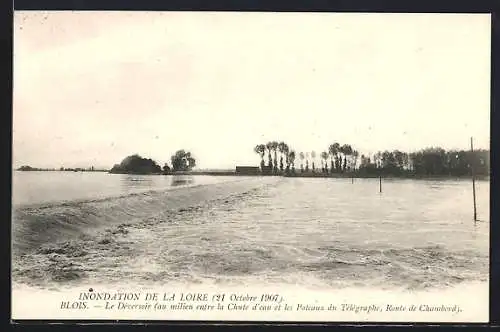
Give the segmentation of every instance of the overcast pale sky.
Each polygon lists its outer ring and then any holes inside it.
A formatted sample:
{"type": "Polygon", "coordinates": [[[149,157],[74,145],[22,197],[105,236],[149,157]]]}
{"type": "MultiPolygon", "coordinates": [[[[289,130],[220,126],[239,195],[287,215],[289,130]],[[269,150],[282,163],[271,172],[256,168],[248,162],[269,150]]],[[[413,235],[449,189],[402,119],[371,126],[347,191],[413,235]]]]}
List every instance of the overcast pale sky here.
{"type": "Polygon", "coordinates": [[[413,150],[429,146],[468,149],[469,136],[474,136],[477,148],[489,148],[490,80],[490,15],[421,14],[250,13],[126,12],[16,12],[14,16],[14,84],[13,161],[15,167],[26,164],[38,167],[109,167],[135,152],[164,164],[177,149],[183,148],[192,151],[202,168],[231,168],[236,164],[258,164],[259,158],[253,151],[254,145],[272,140],[285,141],[297,151],[325,151],[332,142],[349,143],[362,154],[387,149],[413,150]]]}

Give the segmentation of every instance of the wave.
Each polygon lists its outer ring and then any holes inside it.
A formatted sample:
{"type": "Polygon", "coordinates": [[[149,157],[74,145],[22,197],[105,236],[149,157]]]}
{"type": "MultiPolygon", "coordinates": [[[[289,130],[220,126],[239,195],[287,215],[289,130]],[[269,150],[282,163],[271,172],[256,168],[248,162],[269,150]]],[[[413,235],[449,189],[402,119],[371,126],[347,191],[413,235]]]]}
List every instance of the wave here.
{"type": "Polygon", "coordinates": [[[161,191],[151,191],[120,196],[95,199],[45,204],[36,206],[18,207],[13,210],[13,253],[22,253],[38,247],[45,243],[51,243],[63,241],[77,237],[83,234],[93,234],[111,225],[140,223],[145,220],[149,220],[156,215],[163,213],[178,211],[185,212],[214,200],[218,200],[228,197],[242,197],[261,187],[266,185],[266,182],[253,180],[237,180],[229,182],[214,184],[205,184],[188,187],[179,187],[161,191]]]}
{"type": "MultiPolygon", "coordinates": [[[[314,283],[335,288],[342,288],[361,285],[370,287],[419,289],[451,286],[468,281],[485,281],[488,277],[488,256],[486,252],[446,245],[419,246],[422,242],[405,242],[405,246],[388,242],[375,245],[363,241],[363,237],[335,237],[336,231],[318,241],[301,236],[294,236],[294,232],[305,232],[304,228],[289,221],[297,210],[287,201],[289,208],[285,211],[280,203],[288,198],[277,194],[285,189],[289,179],[267,177],[191,187],[177,188],[173,190],[129,195],[121,197],[16,209],[14,221],[14,238],[13,282],[45,288],[63,285],[108,283],[113,284],[125,280],[135,285],[158,286],[181,280],[187,283],[226,282],[241,282],[242,286],[252,282],[298,284],[314,283]]],[[[360,232],[355,226],[352,232],[360,232]]],[[[331,216],[332,224],[337,217],[331,216]]]]}
{"type": "MultiPolygon", "coordinates": [[[[45,287],[52,284],[93,283],[92,279],[111,283],[120,282],[124,277],[133,284],[149,286],[172,282],[181,279],[189,283],[203,283],[211,280],[219,283],[240,281],[242,285],[259,280],[265,283],[305,284],[313,280],[319,285],[336,288],[359,286],[372,286],[387,289],[401,288],[412,290],[454,286],[465,281],[488,281],[488,257],[469,250],[454,252],[442,246],[428,246],[375,250],[369,247],[355,247],[335,242],[331,246],[282,245],[232,241],[229,251],[223,248],[224,244],[208,236],[198,238],[196,247],[168,242],[162,244],[156,239],[146,238],[162,250],[145,254],[144,243],[137,244],[137,233],[157,232],[160,223],[177,221],[162,217],[148,219],[136,224],[122,224],[108,228],[94,236],[82,235],[73,240],[55,243],[45,243],[28,254],[19,256],[12,269],[15,282],[45,287]],[[137,267],[137,260],[146,261],[144,268],[137,267]]],[[[212,204],[235,204],[251,193],[242,193],[230,199],[220,199],[212,204]]],[[[203,213],[203,208],[193,207],[183,213],[203,213]]]]}

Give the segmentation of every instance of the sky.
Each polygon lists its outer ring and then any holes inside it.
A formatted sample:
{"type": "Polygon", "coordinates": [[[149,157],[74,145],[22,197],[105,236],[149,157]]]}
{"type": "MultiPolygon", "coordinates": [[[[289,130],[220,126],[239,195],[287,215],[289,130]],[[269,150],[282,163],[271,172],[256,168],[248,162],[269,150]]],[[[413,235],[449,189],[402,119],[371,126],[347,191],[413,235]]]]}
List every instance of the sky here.
{"type": "Polygon", "coordinates": [[[35,167],[111,167],[129,155],[136,153],[155,160],[162,166],[179,149],[191,150],[200,168],[232,168],[236,165],[259,165],[260,157],[252,151],[255,145],[273,140],[286,142],[295,152],[326,151],[331,143],[350,144],[362,154],[371,154],[377,151],[398,149],[409,152],[432,146],[467,149],[473,135],[476,148],[490,148],[490,16],[485,14],[242,13],[188,12],[18,12],[14,16],[13,167],[28,165],[35,167]]]}

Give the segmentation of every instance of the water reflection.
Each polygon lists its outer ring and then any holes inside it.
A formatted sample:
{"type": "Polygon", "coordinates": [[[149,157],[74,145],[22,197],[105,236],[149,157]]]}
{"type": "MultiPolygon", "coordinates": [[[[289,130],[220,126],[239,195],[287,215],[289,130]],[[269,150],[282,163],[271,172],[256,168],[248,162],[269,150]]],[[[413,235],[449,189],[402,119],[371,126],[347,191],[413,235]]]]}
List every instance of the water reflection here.
{"type": "Polygon", "coordinates": [[[153,187],[153,180],[151,177],[139,175],[127,175],[122,179],[121,183],[122,191],[125,192],[132,192],[138,189],[145,188],[149,188],[153,187]]]}
{"type": "Polygon", "coordinates": [[[194,179],[193,176],[183,175],[173,175],[172,178],[171,182],[171,186],[177,186],[188,185],[194,183],[194,179]]]}

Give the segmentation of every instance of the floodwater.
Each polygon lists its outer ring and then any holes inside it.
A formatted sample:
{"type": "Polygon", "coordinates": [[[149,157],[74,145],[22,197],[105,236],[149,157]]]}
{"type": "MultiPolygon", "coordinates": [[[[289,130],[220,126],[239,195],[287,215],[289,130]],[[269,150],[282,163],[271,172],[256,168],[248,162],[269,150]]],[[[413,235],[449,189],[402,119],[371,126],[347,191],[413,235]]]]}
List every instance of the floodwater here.
{"type": "Polygon", "coordinates": [[[40,289],[57,289],[82,285],[123,283],[139,287],[156,287],[171,283],[235,285],[258,285],[270,284],[315,286],[338,289],[348,287],[374,287],[384,289],[431,289],[451,287],[470,282],[487,283],[489,273],[489,182],[478,181],[476,190],[479,222],[472,221],[472,184],[465,180],[383,180],[383,192],[379,193],[378,179],[340,179],[261,177],[225,177],[197,176],[189,177],[116,175],[100,173],[17,172],[14,176],[13,199],[13,250],[12,273],[14,287],[34,287],[40,289]]]}

